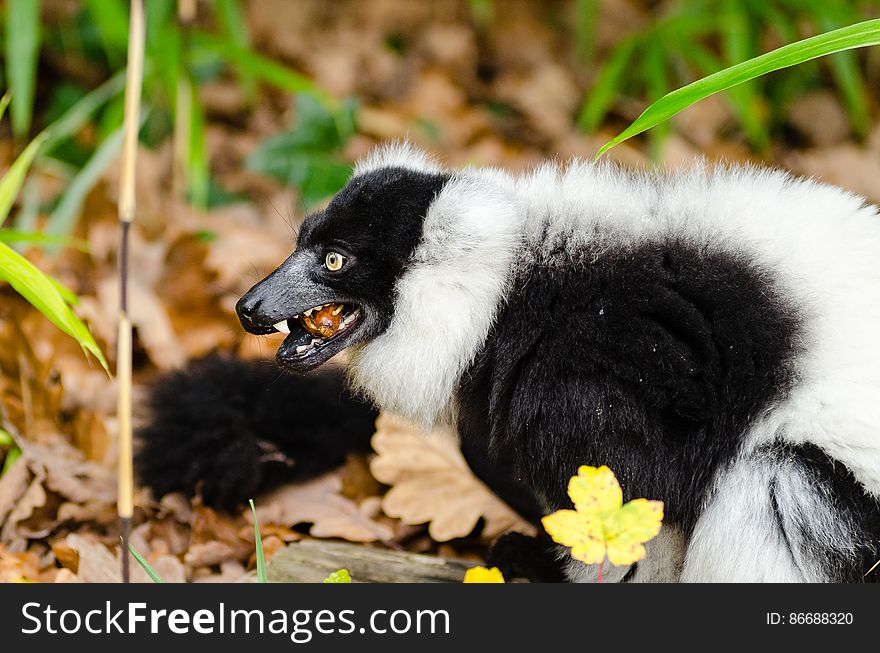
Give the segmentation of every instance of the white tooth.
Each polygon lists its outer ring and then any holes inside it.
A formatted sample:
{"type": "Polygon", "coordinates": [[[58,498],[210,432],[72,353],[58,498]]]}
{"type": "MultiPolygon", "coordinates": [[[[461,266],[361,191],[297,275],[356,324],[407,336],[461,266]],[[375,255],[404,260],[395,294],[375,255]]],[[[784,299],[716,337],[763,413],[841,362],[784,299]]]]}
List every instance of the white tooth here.
{"type": "Polygon", "coordinates": [[[310,349],[310,345],[301,345],[296,348],[296,353],[299,354],[304,352],[310,349]]]}
{"type": "Polygon", "coordinates": [[[287,323],[287,320],[283,320],[273,325],[276,330],[282,333],[289,334],[290,330],[287,323]]]}
{"type": "Polygon", "coordinates": [[[343,324],[347,325],[353,321],[357,315],[353,314],[347,317],[343,320],[343,324]]]}
{"type": "Polygon", "coordinates": [[[335,316],[337,315],[343,310],[343,306],[341,305],[340,304],[332,313],[332,315],[335,316]]]}
{"type": "Polygon", "coordinates": [[[320,339],[313,339],[310,344],[310,346],[314,346],[317,344],[322,344],[324,340],[320,339]]]}
{"type": "Polygon", "coordinates": [[[304,312],[304,315],[307,317],[311,316],[313,309],[310,308],[304,312]]]}

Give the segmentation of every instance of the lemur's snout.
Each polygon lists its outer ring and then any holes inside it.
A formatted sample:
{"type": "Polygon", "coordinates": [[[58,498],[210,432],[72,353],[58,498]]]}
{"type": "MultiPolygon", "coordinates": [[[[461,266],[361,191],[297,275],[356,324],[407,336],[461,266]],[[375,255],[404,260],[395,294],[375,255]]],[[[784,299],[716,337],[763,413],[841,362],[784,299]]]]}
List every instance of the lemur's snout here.
{"type": "Polygon", "coordinates": [[[243,328],[247,331],[259,335],[264,335],[275,331],[271,325],[286,316],[277,317],[273,314],[278,311],[272,309],[274,303],[277,307],[277,303],[272,301],[265,280],[249,290],[236,304],[236,312],[243,328]]]}

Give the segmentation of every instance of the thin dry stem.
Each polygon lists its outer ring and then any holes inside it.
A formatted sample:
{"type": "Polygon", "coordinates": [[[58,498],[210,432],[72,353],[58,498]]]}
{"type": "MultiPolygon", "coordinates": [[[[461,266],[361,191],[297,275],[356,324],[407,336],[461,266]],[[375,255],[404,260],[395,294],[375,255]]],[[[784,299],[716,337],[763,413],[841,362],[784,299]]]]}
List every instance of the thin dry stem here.
{"type": "Polygon", "coordinates": [[[120,226],[119,268],[120,282],[120,310],[117,341],[117,372],[118,394],[117,400],[119,465],[118,470],[118,510],[122,540],[122,550],[121,554],[123,582],[129,582],[129,570],[128,539],[133,508],[133,479],[132,410],[131,392],[132,384],[132,326],[128,315],[127,292],[129,263],[128,248],[129,227],[136,213],[135,179],[144,55],[145,28],[143,0],[131,0],[127,73],[125,96],[124,133],[118,207],[120,226]]]}

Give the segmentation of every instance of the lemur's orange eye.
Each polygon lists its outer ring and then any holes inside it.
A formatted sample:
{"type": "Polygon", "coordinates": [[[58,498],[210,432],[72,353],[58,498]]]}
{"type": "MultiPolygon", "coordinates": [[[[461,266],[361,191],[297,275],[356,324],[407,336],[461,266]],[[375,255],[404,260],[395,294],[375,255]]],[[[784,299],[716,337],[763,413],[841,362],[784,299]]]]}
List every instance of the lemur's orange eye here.
{"type": "Polygon", "coordinates": [[[325,257],[325,267],[331,271],[337,271],[341,269],[347,259],[341,254],[334,251],[329,251],[325,257]]]}

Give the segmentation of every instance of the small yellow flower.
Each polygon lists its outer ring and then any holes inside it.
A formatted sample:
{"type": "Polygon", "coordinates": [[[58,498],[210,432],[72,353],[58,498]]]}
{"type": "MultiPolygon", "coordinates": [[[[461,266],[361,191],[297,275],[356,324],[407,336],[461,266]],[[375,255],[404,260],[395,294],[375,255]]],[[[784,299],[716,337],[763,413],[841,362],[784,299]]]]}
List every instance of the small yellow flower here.
{"type": "Polygon", "coordinates": [[[496,567],[488,568],[477,566],[467,570],[464,577],[463,583],[504,583],[505,581],[501,571],[496,567]]]}
{"type": "Polygon", "coordinates": [[[659,533],[663,516],[663,502],[644,499],[635,499],[624,505],[622,501],[622,490],[613,472],[606,466],[598,467],[581,466],[569,483],[568,492],[576,510],[560,510],[542,518],[545,529],[555,542],[571,548],[571,556],[588,564],[600,564],[606,556],[613,565],[629,565],[643,558],[645,554],[644,543],[652,539],[659,533]]]}

